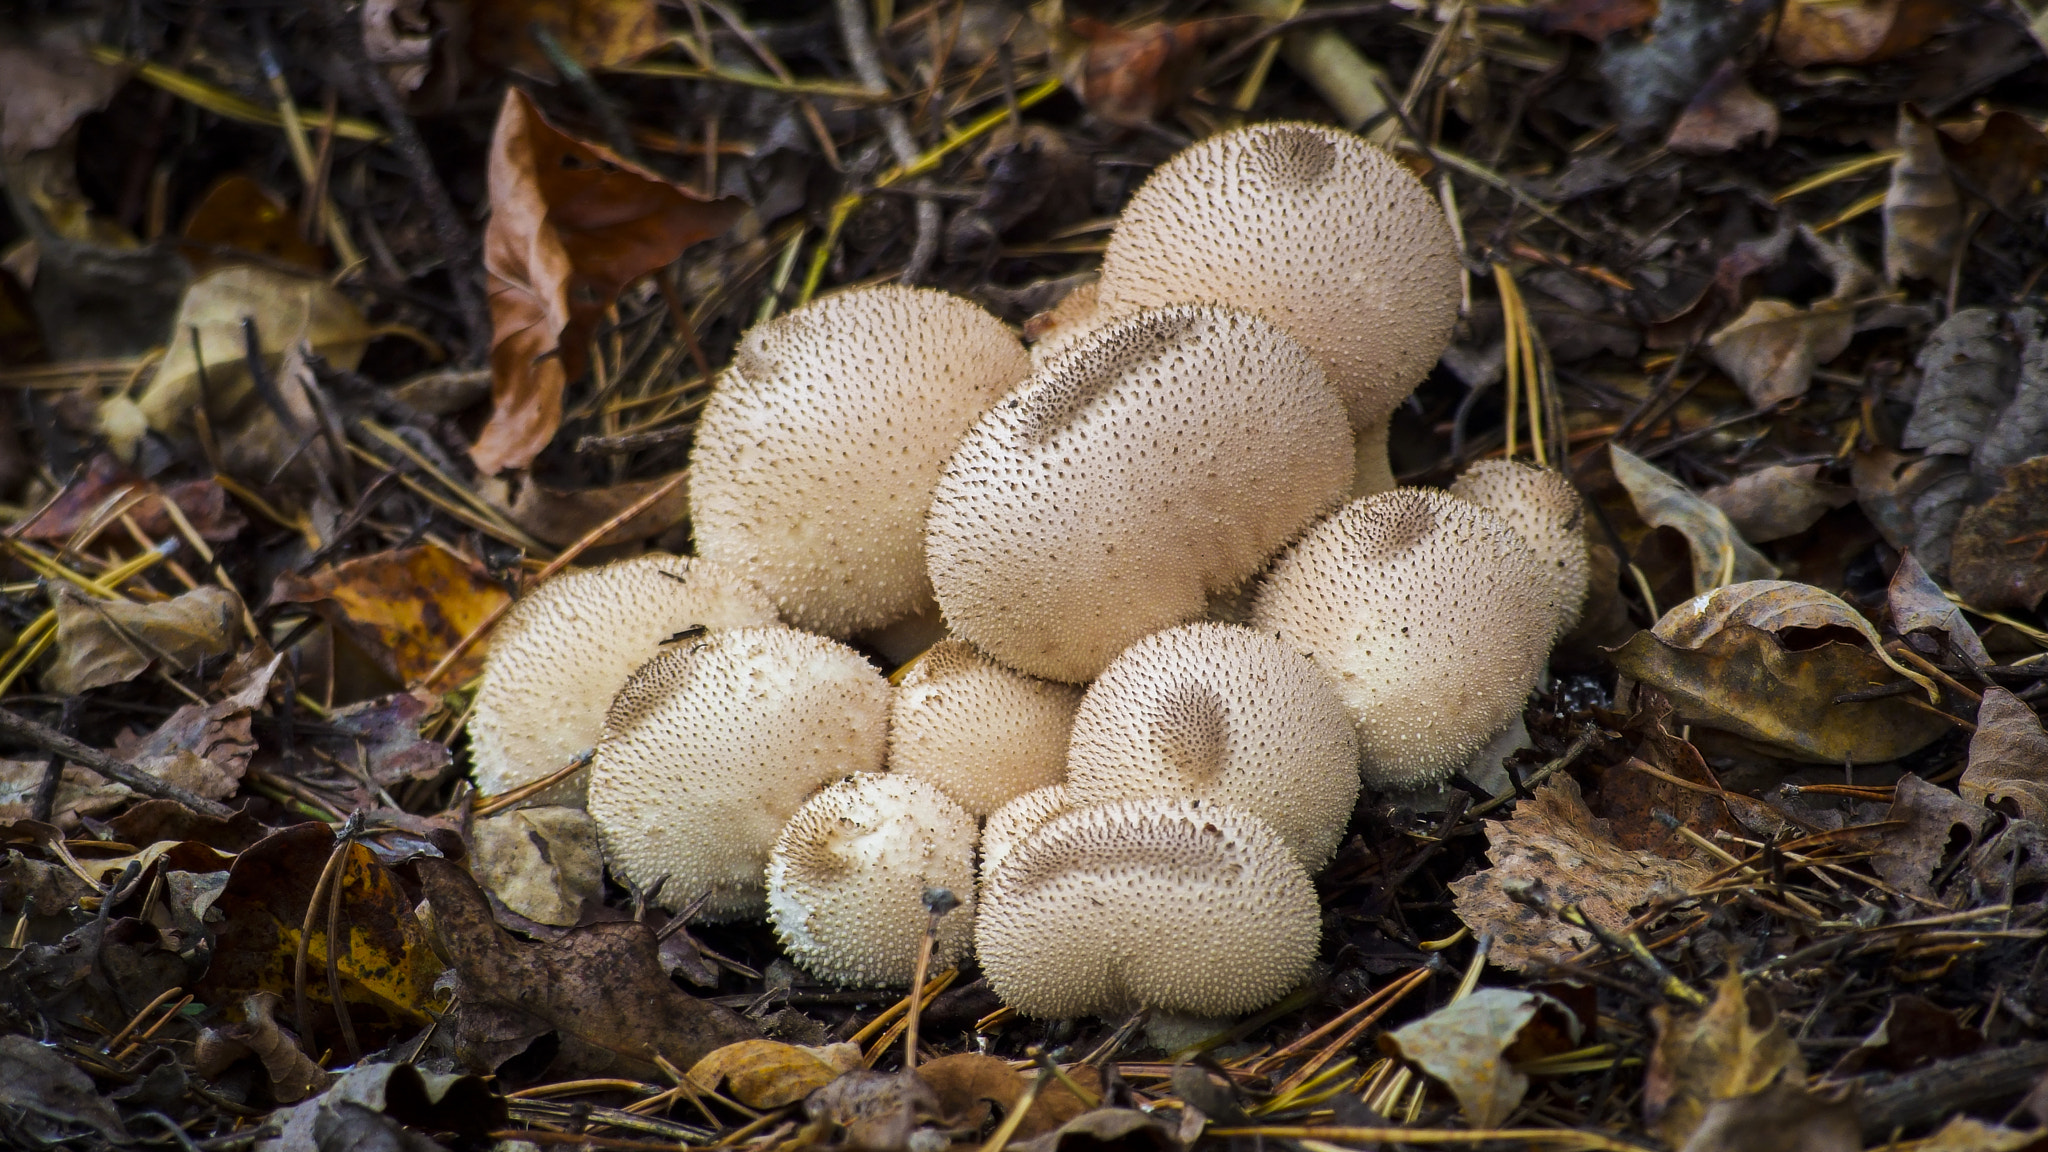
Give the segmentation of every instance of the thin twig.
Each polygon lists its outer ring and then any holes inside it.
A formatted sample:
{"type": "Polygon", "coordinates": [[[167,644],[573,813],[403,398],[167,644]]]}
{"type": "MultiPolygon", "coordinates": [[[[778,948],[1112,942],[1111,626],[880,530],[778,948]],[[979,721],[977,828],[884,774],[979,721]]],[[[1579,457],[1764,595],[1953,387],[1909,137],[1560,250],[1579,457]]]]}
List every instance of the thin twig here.
{"type": "Polygon", "coordinates": [[[172,800],[204,815],[225,819],[233,815],[232,809],[163,780],[57,731],[7,710],[0,708],[0,734],[32,744],[151,797],[172,800]]]}

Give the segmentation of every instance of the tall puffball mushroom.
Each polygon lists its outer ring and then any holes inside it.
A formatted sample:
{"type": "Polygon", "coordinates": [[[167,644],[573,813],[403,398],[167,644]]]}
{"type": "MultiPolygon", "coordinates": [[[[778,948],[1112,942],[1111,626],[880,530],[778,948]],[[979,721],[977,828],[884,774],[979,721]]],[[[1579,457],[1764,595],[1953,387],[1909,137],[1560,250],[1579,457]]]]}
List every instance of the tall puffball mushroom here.
{"type": "Polygon", "coordinates": [[[1364,783],[1386,790],[1409,790],[1437,783],[1467,761],[1515,718],[1533,689],[1554,637],[1557,609],[1537,558],[1508,524],[1493,513],[1443,491],[1402,488],[1354,502],[1318,525],[1275,563],[1254,604],[1253,626],[1278,636],[1319,663],[1350,710],[1360,736],[1364,783]]]}
{"type": "Polygon", "coordinates": [[[1009,851],[985,882],[975,939],[982,969],[1004,1003],[1024,1015],[1043,1018],[1122,1014],[1141,1007],[1195,1018],[1234,1015],[1269,1005],[1301,982],[1316,954],[1321,920],[1310,879],[1276,832],[1249,813],[1186,799],[1147,797],[1074,810],[1049,820],[1009,851]]]}
{"type": "Polygon", "coordinates": [[[1069,730],[1082,693],[1072,686],[1029,677],[998,664],[962,641],[946,638],[924,653],[899,681],[894,697],[890,734],[890,772],[927,780],[978,818],[987,815],[1020,794],[1060,781],[1065,773],[1069,730]]]}
{"type": "MultiPolygon", "coordinates": [[[[1210,302],[1250,310],[1281,326],[1314,354],[1345,403],[1357,441],[1357,492],[1364,495],[1394,487],[1385,452],[1391,413],[1434,366],[1449,340],[1460,296],[1458,250],[1440,206],[1414,176],[1389,154],[1348,132],[1308,123],[1272,122],[1217,134],[1190,146],[1153,172],[1126,206],[1106,248],[1096,298],[1096,323],[1175,302],[1210,302]]],[[[1062,317],[1062,331],[1075,327],[1072,317],[1062,317]]]]}
{"type": "Polygon", "coordinates": [[[931,604],[923,555],[923,518],[941,468],[960,438],[992,403],[1030,374],[1029,356],[1001,322],[967,300],[934,290],[882,285],[831,295],[749,330],[702,414],[692,460],[691,498],[694,529],[701,554],[739,567],[759,581],[793,625],[839,637],[890,624],[931,604]]]}
{"type": "Polygon", "coordinates": [[[1585,508],[1578,492],[1564,475],[1554,470],[1507,460],[1486,460],[1473,464],[1450,485],[1450,493],[1496,513],[1515,530],[1536,556],[1559,612],[1557,634],[1568,632],[1580,618],[1589,581],[1589,564],[1584,533],[1585,508]]]}
{"type": "Polygon", "coordinates": [[[1314,517],[1340,501],[1352,474],[1351,442],[1341,403],[1305,350],[1273,325],[1247,313],[1217,307],[1184,305],[1145,311],[1092,332],[986,414],[944,467],[927,520],[927,556],[938,601],[953,632],[1008,666],[1038,677],[1072,683],[1090,681],[1119,652],[1146,634],[1202,615],[1208,594],[1237,588],[1314,517]]]}
{"type": "Polygon", "coordinates": [[[643,667],[621,690],[608,713],[591,769],[588,811],[598,823],[601,845],[615,875],[644,890],[661,880],[660,903],[674,911],[709,893],[702,913],[713,920],[757,915],[765,908],[764,869],[781,829],[808,797],[826,783],[853,773],[880,771],[884,762],[890,689],[880,672],[847,646],[810,633],[781,628],[732,630],[676,646],[643,667]]]}
{"type": "MultiPolygon", "coordinates": [[[[715,630],[776,625],[776,609],[759,588],[735,570],[708,560],[652,554],[553,577],[516,604],[493,633],[468,730],[476,784],[488,796],[542,779],[597,743],[610,702],[632,673],[679,633],[697,627],[715,630]]],[[[581,805],[585,788],[581,773],[572,780],[549,788],[540,801],[581,805]]]]}
{"type": "Polygon", "coordinates": [[[769,917],[778,938],[795,961],[816,976],[846,987],[892,987],[910,984],[928,917],[922,897],[928,888],[947,888],[962,902],[939,919],[931,962],[939,969],[958,963],[971,948],[974,913],[973,860],[977,834],[975,818],[929,783],[891,773],[856,776],[828,787],[805,803],[783,829],[770,854],[767,875],[769,917]]]}
{"type": "Polygon", "coordinates": [[[1238,808],[1262,819],[1281,836],[1310,875],[1320,870],[1338,846],[1359,791],[1358,745],[1350,715],[1316,663],[1267,634],[1235,625],[1204,622],[1168,629],[1146,637],[1117,657],[1087,691],[1074,722],[1069,748],[1065,801],[1076,808],[1146,795],[1180,796],[1238,808]]]}

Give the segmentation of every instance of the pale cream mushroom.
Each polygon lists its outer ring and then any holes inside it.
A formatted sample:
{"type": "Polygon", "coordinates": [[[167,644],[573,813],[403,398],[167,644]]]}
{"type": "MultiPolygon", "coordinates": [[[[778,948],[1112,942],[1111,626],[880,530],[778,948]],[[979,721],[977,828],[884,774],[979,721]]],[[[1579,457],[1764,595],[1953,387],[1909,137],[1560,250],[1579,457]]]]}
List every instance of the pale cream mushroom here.
{"type": "Polygon", "coordinates": [[[1556,609],[1545,575],[1531,550],[1500,516],[1442,491],[1403,488],[1354,502],[1319,524],[1275,563],[1254,605],[1253,626],[1272,633],[1318,662],[1352,713],[1360,736],[1364,782],[1381,790],[1408,790],[1434,784],[1465,763],[1511,722],[1534,687],[1554,637],[1556,609]]]}
{"type": "Polygon", "coordinates": [[[791,629],[735,629],[677,645],[643,667],[623,688],[610,708],[592,765],[588,805],[613,875],[645,891],[660,882],[660,903],[673,911],[707,895],[702,915],[713,920],[758,915],[765,907],[764,871],[771,848],[788,820],[815,790],[848,774],[882,770],[886,748],[890,688],[882,675],[856,652],[830,639],[791,629]]]}
{"type": "Polygon", "coordinates": [[[1589,583],[1589,563],[1584,533],[1585,507],[1571,481],[1555,470],[1507,460],[1487,460],[1473,464],[1450,485],[1450,493],[1494,512],[1513,527],[1535,554],[1558,609],[1557,634],[1561,636],[1578,623],[1589,583]]]}
{"type": "Polygon", "coordinates": [[[889,771],[928,781],[979,818],[988,815],[1018,795],[1059,781],[1065,772],[1069,731],[1081,694],[1078,688],[1029,677],[996,663],[961,641],[947,638],[924,653],[898,682],[892,710],[889,771]]]}
{"type": "Polygon", "coordinates": [[[1267,633],[1223,623],[1197,623],[1156,632],[1120,654],[1089,688],[1076,715],[1069,747],[1065,799],[1074,808],[1148,795],[1184,797],[1241,809],[1263,819],[1284,839],[1310,875],[1320,870],[1335,850],[1346,827],[1359,790],[1358,745],[1350,715],[1316,663],[1267,633]]]}
{"type": "Polygon", "coordinates": [[[948,889],[961,903],[939,918],[931,962],[934,971],[957,964],[971,948],[974,913],[973,863],[977,834],[975,818],[929,783],[891,773],[859,775],[830,786],[808,800],[782,830],[770,855],[767,874],[769,916],[778,939],[796,962],[819,978],[846,987],[897,987],[912,982],[917,953],[929,919],[923,896],[928,889],[948,889]]]}
{"type": "Polygon", "coordinates": [[[1346,404],[1357,440],[1357,493],[1366,494],[1394,487],[1386,456],[1388,422],[1394,410],[1434,366],[1448,342],[1459,304],[1460,263],[1454,237],[1436,200],[1398,160],[1352,133],[1309,123],[1271,122],[1220,133],[1182,150],[1148,178],[1125,208],[1105,250],[1092,324],[1175,302],[1211,302],[1254,311],[1284,328],[1315,355],[1346,404]]]}
{"type": "MultiPolygon", "coordinates": [[[[661,554],[651,554],[553,577],[517,603],[492,633],[468,730],[474,779],[484,795],[498,794],[548,776],[597,743],[608,707],[629,676],[681,633],[700,628],[716,630],[777,624],[776,608],[750,579],[713,561],[661,554]]],[[[536,803],[582,805],[586,773],[578,773],[536,798],[536,803]]]]}
{"type": "Polygon", "coordinates": [[[762,584],[791,624],[840,638],[919,613],[932,599],[923,556],[923,520],[939,471],[960,439],[988,407],[1029,374],[1029,359],[1018,339],[994,317],[966,299],[935,291],[882,284],[830,295],[749,331],[703,412],[692,458],[691,509],[699,552],[746,571],[762,584]]]}
{"type": "Polygon", "coordinates": [[[1045,822],[1069,809],[1064,784],[1052,784],[1019,795],[993,812],[984,823],[980,845],[980,880],[984,886],[1008,852],[1045,822]]]}
{"type": "Polygon", "coordinates": [[[1320,930],[1318,904],[1309,878],[1276,832],[1255,817],[1239,810],[1185,799],[1147,797],[1074,810],[1048,820],[1007,853],[985,883],[975,934],[982,971],[1005,1004],[1027,1016],[1058,1019],[1084,1015],[1118,1015],[1140,1008],[1199,1018],[1233,1015],[1264,1007],[1302,982],[1317,952],[1320,930]]]}
{"type": "Polygon", "coordinates": [[[1274,326],[1247,313],[1204,305],[1147,310],[1091,333],[992,409],[963,441],[938,483],[927,522],[927,551],[932,581],[951,630],[1002,663],[1034,676],[1077,684],[1094,678],[1120,650],[1148,633],[1201,616],[1209,595],[1238,588],[1314,518],[1341,500],[1352,475],[1351,442],[1341,403],[1303,348],[1274,326]]]}

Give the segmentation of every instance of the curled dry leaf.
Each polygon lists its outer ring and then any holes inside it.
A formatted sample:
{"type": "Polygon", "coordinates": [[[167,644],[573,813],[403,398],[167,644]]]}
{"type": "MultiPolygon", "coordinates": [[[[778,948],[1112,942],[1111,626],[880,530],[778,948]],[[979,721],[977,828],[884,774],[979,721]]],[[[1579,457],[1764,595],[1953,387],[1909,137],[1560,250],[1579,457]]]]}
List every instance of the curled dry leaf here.
{"type": "Polygon", "coordinates": [[[1942,144],[1948,158],[1967,183],[1964,191],[1973,197],[1982,196],[1998,209],[2008,209],[2034,186],[2048,166],[2048,137],[2033,123],[2011,111],[2001,110],[1978,122],[1944,128],[1942,144]]]}
{"type": "Polygon", "coordinates": [[[258,1143],[257,1152],[327,1152],[336,1148],[381,1152],[427,1152],[442,1145],[429,1141],[420,1132],[454,1133],[461,1147],[488,1145],[487,1133],[506,1126],[506,1102],[478,1077],[426,1071],[411,1063],[364,1062],[342,1074],[324,1093],[276,1114],[265,1126],[276,1129],[276,1140],[258,1143]]]}
{"type": "Polygon", "coordinates": [[[1459,1101],[1469,1125],[1481,1129],[1499,1127],[1521,1101],[1531,1082],[1504,1057],[1524,1030],[1546,1006],[1566,1020],[1575,1043],[1580,1031],[1577,1017],[1553,998],[1539,993],[1485,987],[1387,1035],[1384,1043],[1447,1085],[1459,1101]]]}
{"type": "Polygon", "coordinates": [[[2048,454],[2015,465],[2005,471],[2003,486],[1984,503],[1963,513],[1957,524],[1950,556],[1950,578],[1957,593],[1974,608],[1990,611],[2036,609],[2048,595],[2048,454]]]}
{"type": "Polygon", "coordinates": [[[1933,631],[1945,637],[1951,649],[1972,665],[1982,667],[1993,662],[1977,633],[1959,608],[1947,598],[1910,551],[1905,551],[1886,591],[1892,630],[1908,638],[1918,631],[1933,631]]]}
{"type": "Polygon", "coordinates": [[[217,179],[189,215],[183,228],[179,250],[196,271],[203,272],[253,256],[318,272],[326,266],[326,250],[303,239],[297,220],[284,203],[248,176],[236,172],[217,179]]]}
{"type": "Polygon", "coordinates": [[[1781,60],[1795,68],[1823,64],[1866,64],[1889,59],[1923,44],[1956,14],[1949,0],[1795,0],[1783,9],[1772,47],[1781,60]]]}
{"type": "Polygon", "coordinates": [[[1968,457],[1974,496],[1983,497],[1996,487],[2005,469],[2048,450],[2048,338],[2043,335],[2041,314],[2032,309],[2018,309],[2007,315],[1986,307],[1958,310],[1932,332],[1915,361],[1922,378],[1914,396],[1913,413],[1901,435],[1902,447],[1923,449],[1929,454],[1968,457]]]}
{"type": "Polygon", "coordinates": [[[549,35],[568,56],[589,70],[603,69],[630,62],[662,46],[666,41],[654,0],[471,0],[472,51],[479,60],[545,82],[558,82],[557,70],[538,42],[537,31],[549,35]]]}
{"type": "MultiPolygon", "coordinates": [[[[959,1053],[929,1061],[918,1066],[916,1074],[930,1086],[940,1102],[943,1117],[956,1128],[981,1129],[998,1111],[1006,1117],[1034,1077],[1013,1069],[1006,1061],[978,1053],[959,1053]]],[[[1074,1095],[1064,1082],[1056,1079],[1043,1086],[1019,1125],[1013,1139],[1023,1142],[1054,1130],[1088,1110],[1089,1105],[1074,1095]]],[[[1076,1064],[1067,1069],[1068,1077],[1098,1100],[1102,1097],[1101,1074],[1095,1067],[1076,1064]]]]}
{"type": "Polygon", "coordinates": [[[2005,688],[1987,687],[1978,710],[1977,727],[1970,741],[1967,767],[1957,786],[1964,799],[1990,807],[2010,800],[2022,819],[2048,826],[2048,733],[2031,707],[2005,688]]]}
{"type": "Polygon", "coordinates": [[[1701,498],[1721,509],[1744,538],[1762,543],[1791,536],[1807,530],[1830,510],[1842,507],[1856,499],[1853,488],[1819,479],[1824,465],[1813,463],[1768,466],[1701,493],[1701,498]]]}
{"type": "Polygon", "coordinates": [[[176,524],[164,506],[165,500],[176,505],[203,540],[217,544],[233,539],[248,523],[236,507],[228,502],[225,491],[211,479],[179,482],[160,487],[128,469],[112,456],[101,452],[90,459],[83,474],[72,480],[50,504],[17,530],[22,539],[57,542],[76,549],[93,548],[108,531],[125,544],[129,542],[120,516],[125,513],[148,538],[162,540],[176,533],[176,524]]]}
{"type": "Polygon", "coordinates": [[[1624,133],[1635,136],[1659,129],[1697,93],[1720,64],[1749,39],[1773,5],[1762,0],[1660,0],[1647,37],[1625,46],[1614,40],[1603,44],[1599,69],[1608,91],[1609,101],[1624,133]]]}
{"type": "Polygon", "coordinates": [[[1046,33],[1056,65],[1067,88],[1096,116],[1121,127],[1143,127],[1185,96],[1203,43],[1244,21],[1226,18],[1170,24],[1155,20],[1127,30],[1087,16],[1067,19],[1061,0],[1044,0],[1033,7],[1032,15],[1046,33]]]}
{"type": "Polygon", "coordinates": [[[1864,1147],[1853,1093],[1842,1091],[1831,1095],[1815,1092],[1786,1078],[1757,1093],[1712,1101],[1680,1152],[1857,1152],[1864,1147]]]}
{"type": "Polygon", "coordinates": [[[940,1104],[929,1086],[910,1070],[889,1075],[858,1068],[833,1080],[804,1101],[805,1114],[842,1138],[834,1143],[852,1152],[903,1152],[911,1147],[911,1137],[929,1123],[942,1119],[940,1104]]]}
{"type": "Polygon", "coordinates": [[[1891,659],[1872,625],[1844,601],[1810,585],[1784,581],[1753,581],[1716,590],[1673,607],[1650,631],[1639,633],[1612,655],[1618,670],[1669,695],[1680,721],[1725,731],[1768,745],[1780,755],[1829,764],[1886,762],[1924,746],[1951,727],[1940,715],[1885,700],[1836,702],[1836,697],[1886,683],[1893,671],[1919,685],[1932,701],[1940,698],[1931,680],[1891,659]]]}
{"type": "Polygon", "coordinates": [[[126,78],[126,70],[95,61],[87,49],[96,37],[86,20],[49,26],[32,35],[11,29],[0,41],[0,73],[9,77],[6,85],[0,85],[0,160],[12,162],[57,145],[81,117],[107,103],[126,78]]]}
{"type": "Polygon", "coordinates": [[[1872,867],[1882,880],[1900,890],[1925,899],[1938,898],[1931,879],[1943,868],[1955,842],[1974,843],[1992,815],[1979,805],[1958,797],[1955,793],[1908,773],[1896,783],[1893,800],[1885,814],[1885,821],[1892,826],[1876,841],[1872,867]]]}
{"type": "Polygon", "coordinates": [[[232,649],[239,605],[233,594],[211,584],[155,604],[97,600],[65,584],[51,589],[57,616],[57,655],[55,663],[43,673],[43,685],[51,692],[68,695],[133,679],[157,661],[170,673],[189,671],[199,659],[222,656],[232,649]]]}
{"type": "MultiPolygon", "coordinates": [[[[394,679],[407,684],[423,676],[473,628],[510,599],[509,595],[458,557],[434,544],[360,557],[304,577],[289,571],[278,576],[270,601],[312,605],[339,630],[343,630],[394,679]]],[[[449,681],[460,684],[480,671],[484,644],[473,645],[449,673],[449,681]]]]}
{"type": "Polygon", "coordinates": [[[113,753],[141,769],[211,799],[223,799],[232,794],[257,749],[257,742],[252,731],[252,714],[264,704],[271,683],[284,657],[278,654],[231,694],[216,702],[184,704],[147,736],[137,739],[125,730],[115,738],[113,753]]]}
{"type": "Polygon", "coordinates": [[[1698,154],[1713,154],[1737,150],[1759,137],[1765,146],[1775,141],[1779,127],[1778,107],[1757,93],[1732,59],[1723,62],[1675,120],[1666,143],[1674,151],[1698,154]]]}
{"type": "Polygon", "coordinates": [[[585,370],[589,337],[598,319],[628,284],[675,261],[689,246],[721,233],[738,218],[744,206],[736,199],[710,201],[602,148],[571,137],[548,124],[529,98],[516,87],[507,90],[492,142],[488,172],[492,214],[484,239],[492,331],[493,411],[471,452],[479,471],[488,474],[529,465],[559,429],[563,388],[585,370]]]}
{"type": "Polygon", "coordinates": [[[1901,105],[1896,139],[1901,153],[1893,163],[1890,183],[1883,205],[1885,270],[1888,279],[1917,278],[1945,283],[1963,233],[1964,213],[1960,194],[1949,171],[1939,131],[1925,115],[1911,105],[1901,105]]]}
{"type": "Polygon", "coordinates": [[[1893,547],[1912,550],[1933,572],[1947,570],[1954,528],[1962,513],[1972,483],[1966,461],[1956,456],[1923,456],[1876,446],[1858,451],[1851,459],[1851,480],[1857,494],[1857,503],[1870,522],[1893,547]]]}
{"type": "Polygon", "coordinates": [[[1850,250],[1833,245],[1802,225],[1799,234],[1829,271],[1834,282],[1830,296],[1804,308],[1783,300],[1761,298],[1752,302],[1744,313],[1708,339],[1714,362],[1737,381],[1752,402],[1762,409],[1806,393],[1815,370],[1845,352],[1855,332],[1855,302],[1875,285],[1875,277],[1850,250]]]}
{"type": "Polygon", "coordinates": [[[1701,592],[1735,582],[1776,577],[1778,568],[1741,537],[1724,511],[1694,494],[1679,481],[1617,445],[1610,445],[1613,469],[1642,519],[1654,527],[1670,527],[1685,537],[1691,550],[1695,590],[1701,592]]]}
{"type": "Polygon", "coordinates": [[[603,864],[594,820],[583,809],[551,806],[519,809],[474,822],[468,862],[474,876],[514,913],[542,924],[566,928],[579,922],[587,908],[601,904],[603,864]]]}
{"type": "Polygon", "coordinates": [[[1574,781],[1561,774],[1534,791],[1532,797],[1518,803],[1510,821],[1485,821],[1492,867],[1451,883],[1457,915],[1477,933],[1491,933],[1496,940],[1490,959],[1505,969],[1522,970],[1537,962],[1557,962],[1594,944],[1593,936],[1506,896],[1507,888],[1539,886],[1556,904],[1577,903],[1594,922],[1613,927],[1629,923],[1647,905],[1661,901],[1677,902],[1711,874],[1704,866],[1618,846],[1608,822],[1593,817],[1574,781]]]}
{"type": "Polygon", "coordinates": [[[204,1030],[194,1051],[195,1070],[205,1077],[216,1078],[242,1056],[253,1055],[261,1062],[269,1078],[271,1094],[279,1103],[292,1104],[325,1089],[337,1079],[318,1065],[300,1049],[299,1042],[276,1018],[284,1003],[274,992],[257,992],[246,997],[242,1004],[242,1021],[204,1030]]]}
{"type": "Polygon", "coordinates": [[[809,1047],[762,1039],[750,1039],[720,1047],[690,1067],[687,1074],[689,1081],[704,1092],[715,1092],[727,1085],[733,1098],[750,1107],[768,1110],[797,1102],[842,1075],[862,1066],[860,1046],[846,1043],[809,1047]]]}
{"type": "Polygon", "coordinates": [[[1793,1081],[1805,1074],[1796,1043],[1783,1031],[1769,997],[1759,989],[1745,988],[1738,965],[1730,963],[1710,1004],[1698,1014],[1676,1015],[1666,1006],[1653,1007],[1651,1017],[1657,1033],[1645,1082],[1643,1105],[1646,1122],[1669,1146],[1685,1147],[1715,1101],[1733,1100],[1762,1092],[1783,1076],[1793,1081]]]}

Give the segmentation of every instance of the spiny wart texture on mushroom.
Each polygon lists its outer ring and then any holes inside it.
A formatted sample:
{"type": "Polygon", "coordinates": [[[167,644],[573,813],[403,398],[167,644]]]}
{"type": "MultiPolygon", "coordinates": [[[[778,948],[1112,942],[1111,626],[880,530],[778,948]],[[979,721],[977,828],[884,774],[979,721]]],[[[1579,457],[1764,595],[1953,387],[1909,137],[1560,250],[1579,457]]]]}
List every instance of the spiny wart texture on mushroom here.
{"type": "MultiPolygon", "coordinates": [[[[660,554],[651,554],[553,577],[516,604],[493,633],[468,730],[476,785],[486,795],[497,794],[548,776],[597,743],[609,703],[634,670],[659,653],[673,635],[699,626],[715,630],[777,624],[776,609],[757,586],[738,572],[715,562],[660,554]]],[[[580,772],[573,780],[550,788],[541,802],[582,804],[585,782],[580,772]]]]}
{"type": "Polygon", "coordinates": [[[1091,281],[1074,289],[1051,308],[1030,318],[1024,326],[1025,337],[1030,343],[1030,356],[1034,368],[1041,367],[1057,354],[1068,349],[1081,337],[1098,325],[1097,299],[1100,281],[1091,281]]]}
{"type": "Polygon", "coordinates": [[[994,811],[985,821],[980,842],[980,879],[984,887],[1007,853],[1044,823],[1069,809],[1065,785],[1057,782],[1017,796],[994,811]]]}
{"type": "Polygon", "coordinates": [[[932,599],[922,551],[924,514],[941,468],[960,438],[988,406],[1030,374],[1022,343],[999,321],[969,301],[942,292],[888,285],[856,289],[830,296],[750,330],[705,409],[697,434],[691,488],[694,529],[701,554],[741,567],[759,581],[793,625],[841,637],[913,614],[932,599]]]}
{"type": "Polygon", "coordinates": [[[983,970],[1003,1002],[1022,1014],[1043,1018],[1122,1014],[1141,1007],[1194,1016],[1233,1015],[1257,1009],[1283,996],[1305,977],[1319,945],[1320,919],[1311,881],[1276,832],[1248,812],[1183,799],[1146,797],[1071,811],[1046,822],[1005,856],[985,885],[975,938],[983,970]]]}
{"type": "Polygon", "coordinates": [[[922,901],[927,888],[949,889],[962,903],[939,919],[932,960],[935,971],[958,963],[971,948],[974,913],[973,860],[977,837],[975,818],[931,784],[891,773],[857,776],[832,785],[806,802],[785,826],[770,855],[767,875],[769,916],[779,940],[798,963],[819,978],[850,988],[908,986],[929,915],[922,901]]]}
{"type": "Polygon", "coordinates": [[[1570,480],[1557,471],[1508,460],[1489,460],[1475,463],[1454,481],[1449,490],[1452,494],[1496,513],[1515,530],[1536,556],[1558,610],[1557,635],[1570,631],[1580,617],[1589,581],[1589,564],[1584,533],[1585,506],[1570,480]]]}
{"type": "Polygon", "coordinates": [[[1156,632],[1120,654],[1088,689],[1075,719],[1068,758],[1067,801],[1073,808],[1147,795],[1182,796],[1246,810],[1267,822],[1285,840],[1309,874],[1320,870],[1335,850],[1351,815],[1359,787],[1358,746],[1350,715],[1314,662],[1268,634],[1229,624],[1199,623],[1156,632]]]}
{"type": "Polygon", "coordinates": [[[1047,679],[1080,684],[1093,678],[1125,647],[1153,631],[1200,616],[1208,594],[1238,587],[1317,515],[1338,503],[1350,483],[1352,447],[1341,404],[1305,350],[1273,325],[1245,312],[1184,305],[1142,312],[1089,334],[985,415],[945,466],[928,518],[927,553],[938,600],[952,631],[1008,666],[1047,679]]]}
{"type": "Polygon", "coordinates": [[[987,815],[1020,794],[1059,781],[1065,772],[1069,730],[1082,693],[1075,687],[1029,677],[994,662],[964,642],[950,638],[939,642],[918,659],[898,683],[892,708],[890,771],[926,780],[978,817],[987,815]]]}
{"type": "Polygon", "coordinates": [[[1320,664],[1357,722],[1365,784],[1382,789],[1411,789],[1438,782],[1469,759],[1520,712],[1548,654],[1557,617],[1547,581],[1527,544],[1496,514],[1441,491],[1403,488],[1354,502],[1316,526],[1274,565],[1254,607],[1254,627],[1276,634],[1320,664]]]}
{"type": "Polygon", "coordinates": [[[877,670],[844,644],[798,630],[777,628],[720,632],[661,654],[633,676],[612,704],[591,770],[589,807],[614,874],[644,891],[661,880],[660,903],[674,911],[709,893],[703,914],[712,920],[756,916],[764,910],[764,868],[783,825],[818,787],[852,773],[881,771],[886,749],[890,686],[877,670]]]}
{"type": "Polygon", "coordinates": [[[1184,301],[1214,302],[1255,312],[1286,329],[1318,359],[1344,401],[1359,442],[1359,491],[1382,491],[1394,485],[1385,460],[1386,425],[1397,404],[1431,371],[1448,342],[1459,299],[1459,260],[1452,232],[1437,202],[1406,168],[1385,152],[1348,132],[1306,123],[1273,122],[1220,133],[1183,150],[1148,177],[1123,212],[1105,251],[1097,296],[1097,321],[1126,316],[1139,309],[1184,301]]]}

